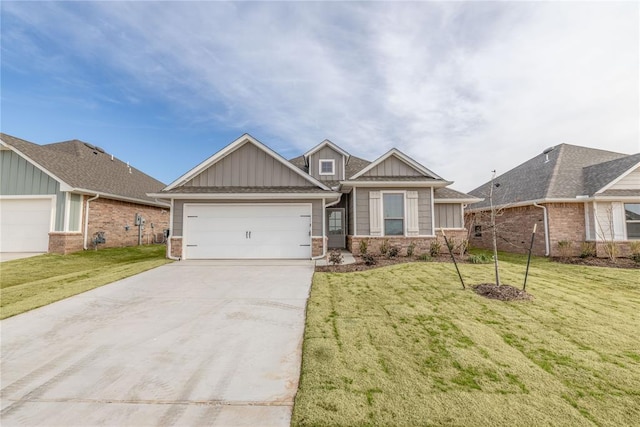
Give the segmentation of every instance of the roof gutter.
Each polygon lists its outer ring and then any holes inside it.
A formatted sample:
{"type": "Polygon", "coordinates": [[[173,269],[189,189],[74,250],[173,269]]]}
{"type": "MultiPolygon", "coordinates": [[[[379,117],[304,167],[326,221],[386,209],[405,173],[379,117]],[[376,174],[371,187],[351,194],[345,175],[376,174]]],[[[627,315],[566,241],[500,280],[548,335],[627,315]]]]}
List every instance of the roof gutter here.
{"type": "Polygon", "coordinates": [[[543,209],[544,226],[545,232],[545,256],[549,256],[550,252],[550,239],[549,234],[548,219],[548,215],[547,208],[544,206],[539,205],[537,202],[534,202],[532,206],[543,209]]]}
{"type": "Polygon", "coordinates": [[[88,249],[88,234],[89,212],[89,206],[90,202],[95,200],[99,198],[101,196],[97,193],[94,197],[87,199],[86,203],[85,212],[84,236],[83,249],[86,250],[88,249]]]}

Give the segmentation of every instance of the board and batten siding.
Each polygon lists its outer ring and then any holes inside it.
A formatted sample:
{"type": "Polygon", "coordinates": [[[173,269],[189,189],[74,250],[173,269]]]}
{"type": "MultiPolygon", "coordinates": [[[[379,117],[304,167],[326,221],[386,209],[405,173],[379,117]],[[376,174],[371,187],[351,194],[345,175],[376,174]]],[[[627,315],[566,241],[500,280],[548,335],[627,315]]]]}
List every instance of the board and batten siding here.
{"type": "Polygon", "coordinates": [[[184,184],[185,187],[266,187],[291,186],[307,186],[311,185],[306,179],[261,149],[250,143],[245,144],[218,161],[184,184]]]}
{"type": "Polygon", "coordinates": [[[370,170],[363,174],[363,176],[392,177],[422,176],[424,175],[401,160],[394,156],[391,156],[381,163],[370,170]]]}
{"type": "Polygon", "coordinates": [[[343,155],[328,146],[324,146],[316,152],[309,156],[309,171],[311,176],[321,181],[335,181],[344,179],[344,164],[343,155]],[[319,170],[319,163],[321,159],[324,160],[334,160],[334,175],[320,175],[319,170]]]}
{"type": "Polygon", "coordinates": [[[462,228],[463,226],[461,205],[454,203],[437,203],[434,205],[435,223],[435,228],[462,228]]]}
{"type": "Polygon", "coordinates": [[[638,168],[610,187],[610,189],[617,190],[637,190],[640,194],[640,168],[638,168]]]}
{"type": "Polygon", "coordinates": [[[65,194],[60,191],[60,183],[53,178],[16,153],[10,150],[0,150],[0,195],[11,196],[46,195],[56,195],[56,216],[54,224],[54,231],[64,231],[65,194]]]}
{"type": "Polygon", "coordinates": [[[357,227],[356,231],[358,236],[366,236],[371,235],[370,226],[370,210],[369,193],[372,191],[376,192],[397,191],[418,191],[418,217],[419,235],[423,236],[428,235],[433,235],[432,222],[431,199],[431,188],[420,188],[416,189],[398,188],[360,188],[355,189],[356,197],[356,223],[357,227]]]}
{"type": "Polygon", "coordinates": [[[311,200],[249,200],[245,201],[241,200],[210,200],[206,201],[202,200],[175,200],[173,208],[173,227],[172,236],[183,236],[183,220],[184,204],[238,204],[259,205],[260,203],[267,204],[312,204],[312,236],[322,236],[323,205],[322,200],[314,199],[311,200]]]}

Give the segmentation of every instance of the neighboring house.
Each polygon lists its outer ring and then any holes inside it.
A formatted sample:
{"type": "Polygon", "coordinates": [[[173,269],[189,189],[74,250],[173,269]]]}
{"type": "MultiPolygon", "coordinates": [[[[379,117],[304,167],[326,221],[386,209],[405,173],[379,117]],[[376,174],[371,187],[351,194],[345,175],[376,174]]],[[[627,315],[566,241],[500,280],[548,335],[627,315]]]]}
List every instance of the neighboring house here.
{"type": "MultiPolygon", "coordinates": [[[[528,250],[534,223],[538,224],[533,254],[556,256],[561,253],[560,245],[572,255],[579,255],[585,242],[596,243],[598,256],[606,256],[607,246],[615,243],[619,250],[619,255],[628,255],[630,242],[640,240],[640,154],[630,155],[566,144],[562,144],[547,150],[517,167],[494,179],[493,194],[493,203],[497,208],[498,249],[513,252],[524,252],[528,250]]],[[[491,182],[487,182],[469,193],[477,197],[484,197],[483,201],[469,206],[466,212],[467,222],[472,230],[470,242],[474,247],[491,248],[491,231],[489,219],[491,182]]]]}
{"type": "Polygon", "coordinates": [[[358,252],[361,240],[367,240],[370,252],[378,251],[382,242],[405,248],[413,242],[417,251],[427,251],[438,230],[447,228],[452,238],[465,239],[463,205],[479,200],[448,188],[450,183],[394,148],[372,163],[354,156],[327,140],[300,156],[289,161],[249,135],[245,134],[179,178],[160,192],[149,196],[170,201],[172,221],[169,256],[185,259],[230,258],[292,258],[305,259],[324,256],[329,248],[347,248],[358,252]]]}
{"type": "Polygon", "coordinates": [[[162,233],[169,225],[169,204],[148,197],[146,193],[162,190],[164,184],[108,154],[101,148],[76,140],[44,145],[40,145],[0,133],[0,252],[51,252],[64,254],[93,247],[97,232],[103,232],[106,241],[99,247],[120,247],[152,242],[154,233],[162,233]],[[135,224],[136,214],[147,221],[142,229],[135,224]]]}

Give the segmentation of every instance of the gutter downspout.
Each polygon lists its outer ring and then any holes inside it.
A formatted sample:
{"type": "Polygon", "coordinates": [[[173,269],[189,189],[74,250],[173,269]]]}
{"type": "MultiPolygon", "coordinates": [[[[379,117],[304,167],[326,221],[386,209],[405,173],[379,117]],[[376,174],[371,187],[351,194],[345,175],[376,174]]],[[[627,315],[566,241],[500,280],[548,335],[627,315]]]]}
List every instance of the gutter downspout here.
{"type": "Polygon", "coordinates": [[[173,226],[174,204],[174,200],[173,198],[171,199],[169,229],[169,234],[167,237],[167,249],[166,258],[175,261],[180,261],[182,257],[175,257],[171,255],[171,240],[173,233],[173,226]]]}
{"type": "Polygon", "coordinates": [[[88,246],[87,238],[88,240],[88,233],[89,211],[89,206],[90,202],[95,200],[99,198],[99,194],[96,194],[94,197],[87,199],[86,203],[85,212],[84,237],[83,249],[86,250],[88,249],[87,244],[88,246]]]}
{"type": "Polygon", "coordinates": [[[535,203],[534,201],[533,206],[543,209],[544,226],[545,232],[545,256],[549,257],[550,253],[550,241],[549,234],[548,219],[548,215],[547,208],[544,206],[539,205],[536,201],[535,203]]]}
{"type": "MultiPolygon", "coordinates": [[[[325,219],[326,208],[333,206],[339,203],[341,200],[342,195],[340,195],[340,197],[335,201],[328,204],[324,204],[323,211],[323,252],[321,255],[314,257],[310,258],[313,260],[317,260],[326,257],[327,252],[327,248],[325,239],[326,229],[325,231],[326,223],[326,217],[325,219]]],[[[323,201],[325,200],[324,198],[323,201]]]]}

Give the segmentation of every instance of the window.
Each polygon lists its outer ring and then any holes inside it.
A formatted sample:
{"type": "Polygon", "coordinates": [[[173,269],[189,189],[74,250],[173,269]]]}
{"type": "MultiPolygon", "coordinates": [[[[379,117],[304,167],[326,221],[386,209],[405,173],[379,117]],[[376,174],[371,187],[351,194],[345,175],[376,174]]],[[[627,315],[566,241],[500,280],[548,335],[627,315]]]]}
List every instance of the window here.
{"type": "Polygon", "coordinates": [[[384,229],[384,235],[404,235],[404,194],[400,193],[383,193],[383,207],[384,229]]]}
{"type": "Polygon", "coordinates": [[[335,161],[336,160],[330,159],[321,159],[319,162],[319,174],[322,175],[334,175],[335,161]]]}
{"type": "Polygon", "coordinates": [[[627,238],[631,240],[632,239],[640,239],[640,204],[625,204],[625,216],[627,232],[627,238]]]}

